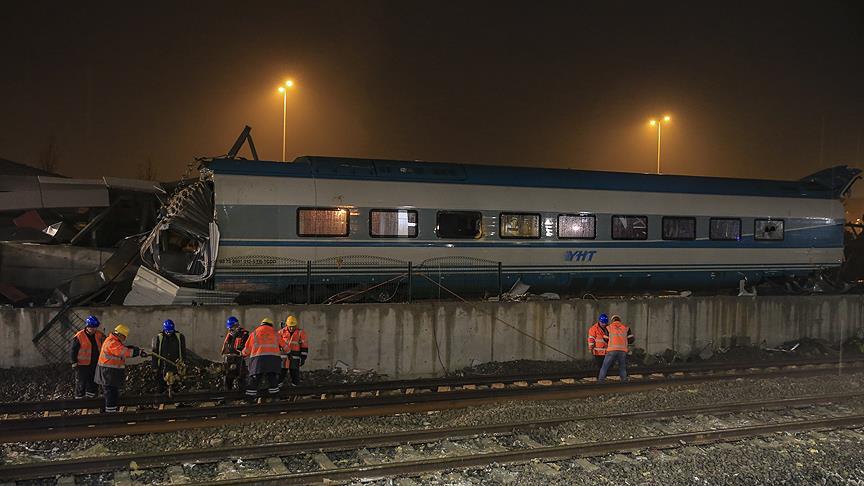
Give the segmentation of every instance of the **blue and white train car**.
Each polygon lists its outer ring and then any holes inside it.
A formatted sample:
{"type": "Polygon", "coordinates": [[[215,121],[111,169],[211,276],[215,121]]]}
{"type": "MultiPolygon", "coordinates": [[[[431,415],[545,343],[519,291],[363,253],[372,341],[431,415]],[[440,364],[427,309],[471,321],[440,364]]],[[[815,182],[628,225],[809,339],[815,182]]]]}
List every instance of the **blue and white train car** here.
{"type": "MultiPolygon", "coordinates": [[[[277,291],[304,279],[306,262],[331,262],[328,272],[334,277],[344,274],[361,281],[376,281],[377,267],[412,265],[416,269],[441,267],[444,261],[467,269],[474,262],[501,262],[506,286],[519,278],[534,290],[568,293],[613,289],[687,289],[735,287],[742,278],[754,284],[772,277],[803,277],[842,265],[844,210],[841,199],[861,171],[838,166],[797,181],[754,180],[343,158],[301,157],[291,163],[217,159],[206,164],[214,185],[216,222],[221,233],[214,281],[217,289],[258,292],[277,291]]],[[[471,279],[462,282],[460,291],[470,291],[471,279]]]]}

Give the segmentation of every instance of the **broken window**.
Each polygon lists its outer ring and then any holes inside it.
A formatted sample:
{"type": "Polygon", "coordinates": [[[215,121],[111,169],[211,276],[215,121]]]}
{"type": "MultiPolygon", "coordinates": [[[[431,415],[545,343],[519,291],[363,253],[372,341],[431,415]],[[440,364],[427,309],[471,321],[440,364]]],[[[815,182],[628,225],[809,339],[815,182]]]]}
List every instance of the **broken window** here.
{"type": "Polygon", "coordinates": [[[297,230],[298,236],[305,237],[333,237],[348,236],[349,232],[348,218],[349,214],[347,209],[337,208],[298,208],[297,230]]]}
{"type": "Polygon", "coordinates": [[[464,239],[473,239],[480,238],[482,234],[482,216],[480,212],[470,211],[442,211],[437,213],[437,222],[436,233],[439,238],[464,239]]]}
{"type": "Polygon", "coordinates": [[[500,238],[516,238],[531,239],[540,237],[540,214],[511,213],[500,213],[500,238]]]}
{"type": "Polygon", "coordinates": [[[558,238],[565,239],[594,239],[596,236],[596,217],[593,215],[581,214],[583,215],[567,214],[562,214],[558,216],[558,238]]]}
{"type": "Polygon", "coordinates": [[[756,219],[754,223],[754,240],[784,240],[784,220],[756,219]]]}
{"type": "Polygon", "coordinates": [[[741,219],[719,218],[711,218],[709,226],[709,236],[711,240],[740,240],[741,234],[741,219]]]}
{"type": "Polygon", "coordinates": [[[647,216],[612,216],[612,238],[622,240],[646,240],[648,235],[647,230],[647,216]]]}
{"type": "Polygon", "coordinates": [[[416,210],[388,209],[374,209],[370,211],[370,236],[375,237],[416,237],[418,233],[417,222],[418,214],[416,210]]]}
{"type": "Polygon", "coordinates": [[[691,217],[663,217],[662,222],[662,238],[665,240],[694,240],[696,237],[696,219],[691,217]]]}

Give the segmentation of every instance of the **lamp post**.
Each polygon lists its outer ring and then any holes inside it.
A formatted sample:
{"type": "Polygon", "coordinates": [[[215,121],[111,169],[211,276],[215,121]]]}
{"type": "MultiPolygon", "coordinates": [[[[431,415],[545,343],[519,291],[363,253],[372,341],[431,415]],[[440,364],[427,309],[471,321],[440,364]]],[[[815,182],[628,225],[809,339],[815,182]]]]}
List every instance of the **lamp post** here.
{"type": "Polygon", "coordinates": [[[282,162],[286,162],[286,136],[287,104],[287,93],[288,89],[293,87],[294,82],[290,79],[286,81],[284,86],[278,87],[278,91],[283,94],[283,116],[282,139],[282,162]]]}
{"type": "Polygon", "coordinates": [[[671,116],[665,115],[663,117],[659,117],[656,119],[651,119],[648,124],[653,127],[656,126],[657,130],[657,174],[659,175],[661,172],[661,129],[664,122],[668,124],[671,120],[671,116]]]}

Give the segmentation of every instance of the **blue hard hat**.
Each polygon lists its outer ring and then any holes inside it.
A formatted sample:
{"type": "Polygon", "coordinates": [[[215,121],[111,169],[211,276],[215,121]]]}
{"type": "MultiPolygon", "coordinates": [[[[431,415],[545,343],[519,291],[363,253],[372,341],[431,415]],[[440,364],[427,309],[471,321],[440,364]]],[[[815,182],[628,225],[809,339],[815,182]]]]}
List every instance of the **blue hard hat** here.
{"type": "Polygon", "coordinates": [[[234,316],[230,316],[226,321],[226,329],[230,329],[235,325],[239,323],[239,320],[234,316]]]}
{"type": "Polygon", "coordinates": [[[604,313],[599,315],[598,321],[603,324],[608,324],[609,320],[608,316],[604,313]]]}
{"type": "Polygon", "coordinates": [[[162,327],[164,332],[174,332],[175,330],[175,325],[173,321],[169,319],[163,322],[163,326],[162,327]]]}
{"type": "Polygon", "coordinates": [[[86,327],[90,327],[97,328],[101,325],[99,321],[95,316],[91,315],[86,318],[85,323],[86,323],[86,327]]]}

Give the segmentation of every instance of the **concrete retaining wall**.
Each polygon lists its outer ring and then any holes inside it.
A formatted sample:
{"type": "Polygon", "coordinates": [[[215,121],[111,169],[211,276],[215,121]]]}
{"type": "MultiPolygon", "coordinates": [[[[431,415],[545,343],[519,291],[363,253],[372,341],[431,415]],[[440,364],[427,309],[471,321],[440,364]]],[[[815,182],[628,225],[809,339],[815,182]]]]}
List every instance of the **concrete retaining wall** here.
{"type": "MultiPolygon", "coordinates": [[[[165,318],[172,318],[187,338],[190,348],[207,359],[218,360],[226,316],[235,315],[250,329],[263,317],[274,317],[282,321],[287,313],[295,313],[310,336],[309,369],[332,367],[338,359],[355,368],[372,369],[392,377],[426,377],[482,362],[524,359],[565,360],[569,357],[526,336],[532,336],[578,359],[589,359],[585,334],[600,312],[620,315],[634,330],[637,345],[652,354],[671,348],[683,353],[709,345],[726,347],[731,341],[757,343],[764,341],[770,346],[805,336],[837,342],[853,333],[864,332],[864,296],[833,296],[825,297],[703,297],[695,298],[509,303],[454,303],[376,304],[320,306],[168,307],[114,307],[91,309],[109,329],[119,321],[131,327],[130,344],[147,345],[165,318]]],[[[45,363],[30,341],[56,311],[52,309],[0,310],[0,367],[35,366],[45,363]]],[[[79,310],[84,317],[89,309],[79,310]]]]}

